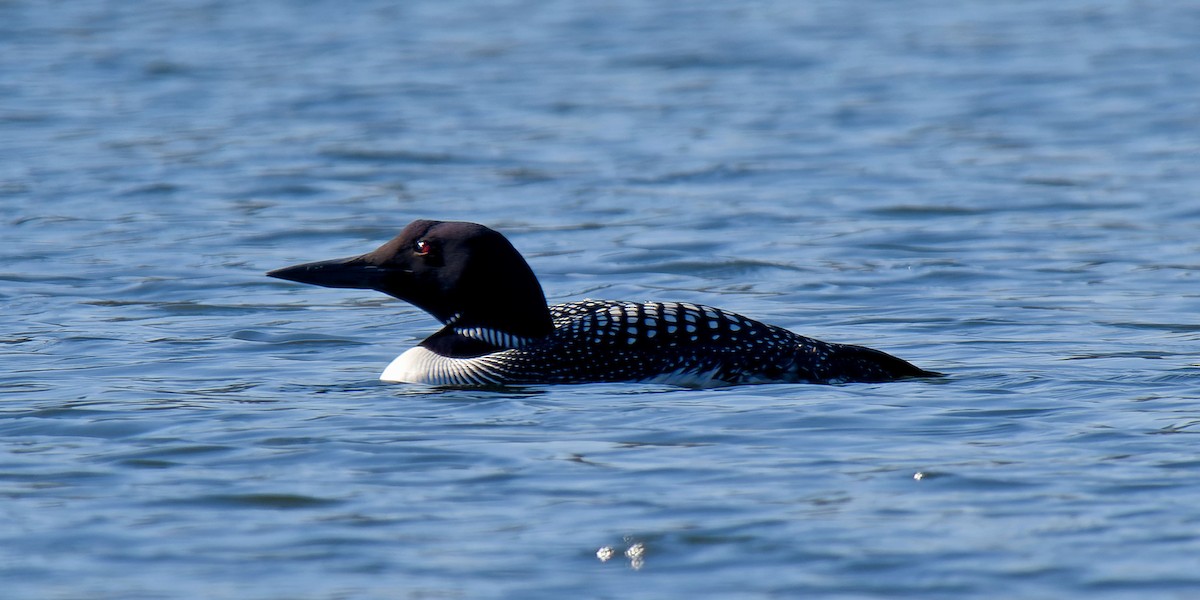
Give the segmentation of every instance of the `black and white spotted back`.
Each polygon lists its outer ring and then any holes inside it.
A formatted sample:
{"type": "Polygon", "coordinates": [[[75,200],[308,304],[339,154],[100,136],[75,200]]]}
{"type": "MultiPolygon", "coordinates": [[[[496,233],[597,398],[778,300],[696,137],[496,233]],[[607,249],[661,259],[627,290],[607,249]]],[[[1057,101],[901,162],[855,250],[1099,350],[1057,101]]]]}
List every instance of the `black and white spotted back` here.
{"type": "Polygon", "coordinates": [[[890,375],[874,365],[887,354],[865,348],[822,342],[727,311],[703,305],[672,302],[639,303],[620,301],[585,300],[550,306],[555,331],[543,341],[491,355],[501,361],[490,361],[509,382],[654,381],[687,385],[731,384],[776,381],[804,381],[828,383],[868,379],[890,375]]]}

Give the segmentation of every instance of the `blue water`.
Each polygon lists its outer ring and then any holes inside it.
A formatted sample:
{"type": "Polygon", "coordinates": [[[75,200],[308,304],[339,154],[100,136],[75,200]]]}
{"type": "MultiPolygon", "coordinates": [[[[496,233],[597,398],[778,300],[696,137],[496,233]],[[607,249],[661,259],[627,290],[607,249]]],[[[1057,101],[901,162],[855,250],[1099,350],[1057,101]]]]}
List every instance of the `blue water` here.
{"type": "Polygon", "coordinates": [[[1195,598],[1200,589],[1200,230],[1200,4],[1191,1],[839,2],[282,2],[47,2],[0,1],[0,595],[7,599],[662,598],[1195,598]],[[503,231],[530,260],[552,301],[591,298],[694,301],[722,307],[824,340],[873,345],[951,377],[880,385],[765,385],[702,390],[635,384],[454,391],[376,382],[387,361],[438,327],[425,313],[375,293],[304,286],[263,277],[272,267],[366,252],[418,217],[476,220],[503,231]]]}

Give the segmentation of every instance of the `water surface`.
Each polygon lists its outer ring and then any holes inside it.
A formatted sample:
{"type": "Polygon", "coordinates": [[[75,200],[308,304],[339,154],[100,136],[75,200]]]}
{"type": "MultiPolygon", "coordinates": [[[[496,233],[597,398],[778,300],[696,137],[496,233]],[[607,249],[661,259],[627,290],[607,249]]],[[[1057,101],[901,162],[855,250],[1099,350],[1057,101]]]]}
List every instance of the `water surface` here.
{"type": "Polygon", "coordinates": [[[791,598],[1192,597],[1200,588],[1200,466],[1192,436],[1198,430],[1200,190],[1200,9],[1192,2],[741,2],[689,7],[671,3],[427,2],[108,2],[0,3],[0,497],[0,577],[6,598],[791,598]],[[265,278],[266,269],[369,251],[414,218],[472,219],[504,231],[538,271],[551,302],[585,297],[705,302],[830,341],[870,344],[951,376],[945,380],[845,386],[767,385],[701,390],[632,384],[451,391],[375,381],[387,361],[437,328],[414,307],[363,291],[318,289],[265,278]]]}

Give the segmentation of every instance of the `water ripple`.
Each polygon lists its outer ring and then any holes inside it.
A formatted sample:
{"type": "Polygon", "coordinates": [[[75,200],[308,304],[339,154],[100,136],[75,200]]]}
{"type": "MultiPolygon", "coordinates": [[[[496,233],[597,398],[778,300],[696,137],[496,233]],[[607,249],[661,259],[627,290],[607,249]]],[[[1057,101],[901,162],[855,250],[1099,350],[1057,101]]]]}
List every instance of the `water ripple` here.
{"type": "Polygon", "coordinates": [[[1196,202],[1198,13],[1184,3],[873,3],[583,3],[305,2],[183,0],[169,3],[1,3],[0,259],[0,498],[0,572],[5,598],[660,597],[1017,597],[1189,597],[1200,585],[1195,568],[1197,385],[1196,202]],[[375,379],[389,360],[440,326],[416,308],[367,291],[307,288],[263,277],[272,267],[366,252],[416,217],[481,221],[502,230],[529,259],[553,302],[586,296],[711,303],[824,339],[884,347],[950,377],[886,385],[750,386],[713,390],[618,384],[461,390],[383,384],[375,379]]]}

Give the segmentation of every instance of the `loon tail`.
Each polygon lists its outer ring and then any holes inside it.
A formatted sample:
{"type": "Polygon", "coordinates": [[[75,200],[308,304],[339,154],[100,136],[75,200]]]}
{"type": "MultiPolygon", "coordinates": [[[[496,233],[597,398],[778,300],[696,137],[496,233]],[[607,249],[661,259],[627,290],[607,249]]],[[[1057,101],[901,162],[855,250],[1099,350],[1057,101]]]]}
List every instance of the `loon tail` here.
{"type": "MultiPolygon", "coordinates": [[[[943,377],[943,373],[924,370],[904,360],[882,351],[863,346],[829,343],[829,358],[815,366],[812,380],[833,382],[848,381],[873,383],[894,381],[902,379],[943,377]]],[[[806,351],[801,348],[798,354],[802,354],[806,351]]],[[[805,364],[802,359],[798,364],[805,364]]]]}

